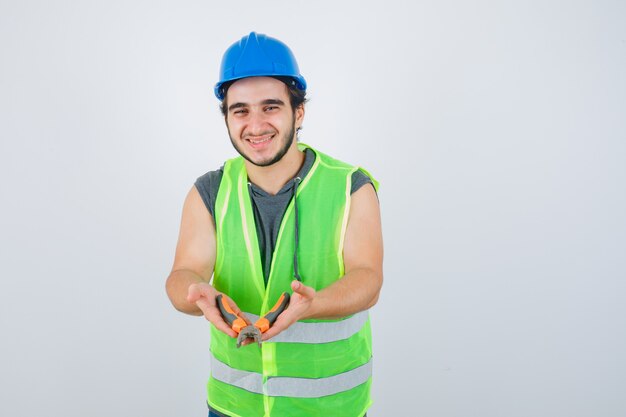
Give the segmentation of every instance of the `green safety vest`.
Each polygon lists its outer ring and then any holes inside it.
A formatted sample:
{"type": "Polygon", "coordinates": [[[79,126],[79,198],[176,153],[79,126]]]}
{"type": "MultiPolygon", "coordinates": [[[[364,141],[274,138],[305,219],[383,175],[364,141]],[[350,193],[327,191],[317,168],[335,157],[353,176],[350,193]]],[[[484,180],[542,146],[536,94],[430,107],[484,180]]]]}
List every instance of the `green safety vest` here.
{"type": "MultiPolygon", "coordinates": [[[[260,347],[254,344],[237,349],[235,340],[211,326],[211,374],[207,388],[209,406],[232,417],[279,417],[292,416],[361,417],[371,404],[370,392],[372,363],[371,334],[368,312],[362,312],[337,320],[304,320],[298,322],[260,347]]],[[[216,240],[217,244],[213,284],[218,291],[228,294],[253,322],[268,311],[284,291],[289,291],[294,274],[293,264],[295,223],[293,198],[283,217],[272,259],[269,280],[265,286],[244,158],[238,157],[226,162],[215,205],[216,240]]],[[[314,150],[316,157],[313,166],[298,187],[296,196],[299,222],[298,268],[304,284],[320,290],[344,276],[343,243],[349,212],[352,174],[358,169],[314,150]]],[[[298,144],[301,151],[308,145],[298,144]]]]}

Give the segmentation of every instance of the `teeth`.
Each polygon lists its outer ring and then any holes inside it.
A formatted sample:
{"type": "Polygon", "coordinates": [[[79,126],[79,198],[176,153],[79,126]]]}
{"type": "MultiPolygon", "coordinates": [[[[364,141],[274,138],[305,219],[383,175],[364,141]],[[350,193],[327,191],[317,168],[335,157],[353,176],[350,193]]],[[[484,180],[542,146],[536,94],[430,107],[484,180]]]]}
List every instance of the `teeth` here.
{"type": "Polygon", "coordinates": [[[273,138],[273,135],[265,139],[256,141],[251,139],[248,139],[251,143],[256,144],[258,144],[266,142],[273,138]]]}

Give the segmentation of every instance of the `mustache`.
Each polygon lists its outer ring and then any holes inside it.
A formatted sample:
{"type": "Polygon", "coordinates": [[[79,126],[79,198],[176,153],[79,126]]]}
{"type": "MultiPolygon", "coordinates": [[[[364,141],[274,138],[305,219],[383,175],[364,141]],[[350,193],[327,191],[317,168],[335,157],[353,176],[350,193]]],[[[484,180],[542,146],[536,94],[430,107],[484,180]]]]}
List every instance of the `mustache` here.
{"type": "Polygon", "coordinates": [[[250,137],[257,137],[267,135],[277,134],[275,130],[266,130],[268,131],[254,132],[244,132],[242,136],[243,139],[246,139],[250,137]]]}

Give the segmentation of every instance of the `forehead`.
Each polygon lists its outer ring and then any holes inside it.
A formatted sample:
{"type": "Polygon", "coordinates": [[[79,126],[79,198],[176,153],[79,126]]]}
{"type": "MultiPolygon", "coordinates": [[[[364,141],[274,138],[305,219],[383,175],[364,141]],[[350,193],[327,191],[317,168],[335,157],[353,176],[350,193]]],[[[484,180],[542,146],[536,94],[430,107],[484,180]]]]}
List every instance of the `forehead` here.
{"type": "Polygon", "coordinates": [[[227,91],[227,97],[229,103],[241,102],[246,103],[252,103],[266,99],[279,99],[288,100],[288,93],[287,86],[282,82],[276,79],[269,77],[248,77],[234,82],[227,91]]]}

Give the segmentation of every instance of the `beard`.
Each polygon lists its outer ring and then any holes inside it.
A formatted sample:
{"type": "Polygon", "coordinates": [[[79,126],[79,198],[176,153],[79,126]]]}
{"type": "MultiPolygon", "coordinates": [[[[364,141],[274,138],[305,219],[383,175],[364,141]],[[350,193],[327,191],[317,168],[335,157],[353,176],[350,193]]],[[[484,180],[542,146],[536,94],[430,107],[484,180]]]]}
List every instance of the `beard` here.
{"type": "Polygon", "coordinates": [[[273,140],[281,139],[285,142],[283,145],[275,155],[264,160],[258,161],[253,161],[250,157],[245,154],[231,135],[230,130],[227,125],[229,137],[233,146],[240,155],[255,166],[264,167],[272,165],[276,163],[282,159],[289,149],[293,143],[295,135],[296,128],[295,127],[295,116],[292,120],[292,125],[290,130],[284,135],[280,138],[277,135],[273,140]]]}

